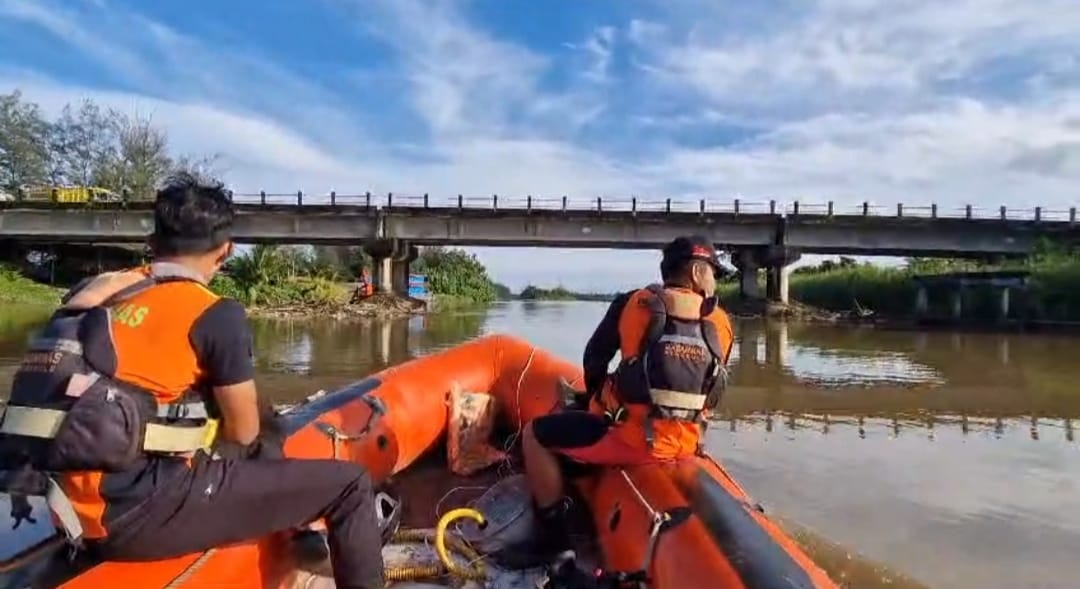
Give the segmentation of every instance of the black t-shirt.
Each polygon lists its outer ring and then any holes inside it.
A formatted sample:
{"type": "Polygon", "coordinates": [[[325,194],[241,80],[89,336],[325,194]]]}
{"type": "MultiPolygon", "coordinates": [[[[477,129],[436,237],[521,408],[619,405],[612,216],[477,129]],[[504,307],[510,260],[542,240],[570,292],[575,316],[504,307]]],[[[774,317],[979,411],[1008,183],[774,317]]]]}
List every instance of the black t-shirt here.
{"type": "Polygon", "coordinates": [[[251,329],[244,307],[237,300],[222,298],[207,309],[193,324],[190,334],[190,340],[200,364],[206,375],[205,386],[227,386],[253,379],[254,373],[253,348],[251,329]]]}

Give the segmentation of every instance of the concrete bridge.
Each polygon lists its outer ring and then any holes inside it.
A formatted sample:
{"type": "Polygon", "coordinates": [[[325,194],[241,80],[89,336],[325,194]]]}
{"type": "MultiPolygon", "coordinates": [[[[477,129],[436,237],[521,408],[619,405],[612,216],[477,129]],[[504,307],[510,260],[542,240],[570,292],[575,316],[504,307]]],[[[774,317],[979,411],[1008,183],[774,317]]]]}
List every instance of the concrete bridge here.
{"type": "MultiPolygon", "coordinates": [[[[990,212],[969,206],[956,210],[898,205],[886,210],[868,203],[847,210],[830,204],[768,203],[620,199],[508,198],[495,195],[482,198],[385,195],[310,195],[298,194],[237,194],[236,241],[250,243],[365,244],[377,262],[376,274],[381,288],[396,291],[393,277],[405,277],[418,245],[584,247],[588,248],[655,249],[679,234],[700,233],[731,254],[732,263],[741,271],[743,295],[758,297],[757,270],[767,269],[767,297],[787,301],[788,266],[804,253],[821,254],[970,257],[1019,256],[1029,255],[1040,238],[1074,242],[1080,236],[1075,208],[1066,211],[998,209],[990,212]]],[[[141,242],[152,229],[151,205],[147,202],[83,205],[20,202],[0,204],[0,239],[55,242],[141,242]]]]}

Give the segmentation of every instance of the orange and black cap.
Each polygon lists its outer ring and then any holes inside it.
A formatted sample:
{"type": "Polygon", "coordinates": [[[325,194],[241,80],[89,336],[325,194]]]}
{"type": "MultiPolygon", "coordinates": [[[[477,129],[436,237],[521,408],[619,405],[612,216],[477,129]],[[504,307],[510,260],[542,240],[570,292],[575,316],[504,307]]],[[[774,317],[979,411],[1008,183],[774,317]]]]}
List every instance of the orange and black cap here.
{"type": "Polygon", "coordinates": [[[679,236],[662,249],[661,275],[666,278],[682,264],[695,259],[706,261],[713,267],[718,277],[728,273],[720,260],[718,253],[712,243],[704,237],[699,235],[679,236]]]}

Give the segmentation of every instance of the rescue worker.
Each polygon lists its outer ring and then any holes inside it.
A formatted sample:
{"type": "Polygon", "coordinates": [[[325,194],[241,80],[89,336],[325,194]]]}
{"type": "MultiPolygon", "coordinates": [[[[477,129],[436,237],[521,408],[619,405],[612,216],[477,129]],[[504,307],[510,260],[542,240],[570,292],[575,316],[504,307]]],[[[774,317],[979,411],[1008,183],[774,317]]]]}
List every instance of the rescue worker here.
{"type": "Polygon", "coordinates": [[[181,174],[159,191],[154,206],[153,263],[145,267],[101,275],[71,290],[17,371],[0,431],[0,451],[6,468],[17,470],[16,488],[45,490],[54,513],[72,539],[95,559],[133,561],[169,558],[282,531],[302,529],[316,520],[325,519],[333,574],[338,588],[373,589],[384,587],[383,561],[371,479],[363,467],[346,461],[266,458],[280,453],[279,448],[261,448],[259,399],[253,378],[252,335],[244,308],[237,301],[217,296],[206,286],[231,253],[234,212],[227,191],[181,174]]]}
{"type": "Polygon", "coordinates": [[[525,471],[544,538],[534,548],[538,557],[548,559],[567,548],[566,515],[571,503],[565,494],[564,475],[579,476],[597,467],[644,464],[656,461],[675,460],[698,452],[708,410],[715,407],[726,382],[726,365],[734,337],[728,315],[715,303],[716,275],[725,272],[711,243],[699,236],[678,237],[664,247],[660,269],[663,283],[617,295],[586,345],[583,360],[585,392],[576,394],[570,409],[536,418],[522,431],[525,471]],[[615,373],[608,375],[608,366],[617,351],[622,355],[615,373]]]}

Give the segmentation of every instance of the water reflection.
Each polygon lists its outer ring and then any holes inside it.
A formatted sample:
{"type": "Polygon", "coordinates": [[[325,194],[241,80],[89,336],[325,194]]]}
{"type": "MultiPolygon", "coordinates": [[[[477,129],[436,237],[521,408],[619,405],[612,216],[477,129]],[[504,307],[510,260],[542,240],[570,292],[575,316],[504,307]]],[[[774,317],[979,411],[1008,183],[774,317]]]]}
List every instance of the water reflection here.
{"type": "MultiPolygon", "coordinates": [[[[1080,545],[1080,478],[1075,429],[1080,416],[1080,364],[1072,360],[1080,351],[1080,339],[1061,335],[946,333],[738,321],[731,365],[732,381],[708,435],[709,448],[772,513],[823,538],[888,565],[931,587],[1071,587],[1067,580],[1080,574],[1075,548],[1080,545]]],[[[606,309],[605,303],[535,302],[500,304],[489,311],[460,312],[387,322],[353,322],[260,320],[253,322],[259,389],[278,403],[297,400],[319,389],[332,389],[382,368],[489,333],[511,333],[577,362],[588,338],[606,309]]],[[[45,315],[0,311],[0,378],[8,381],[27,339],[45,315]]],[[[813,552],[837,571],[845,570],[843,556],[822,550],[813,552]]],[[[862,575],[855,587],[900,586],[883,580],[868,581],[862,575]]]]}

